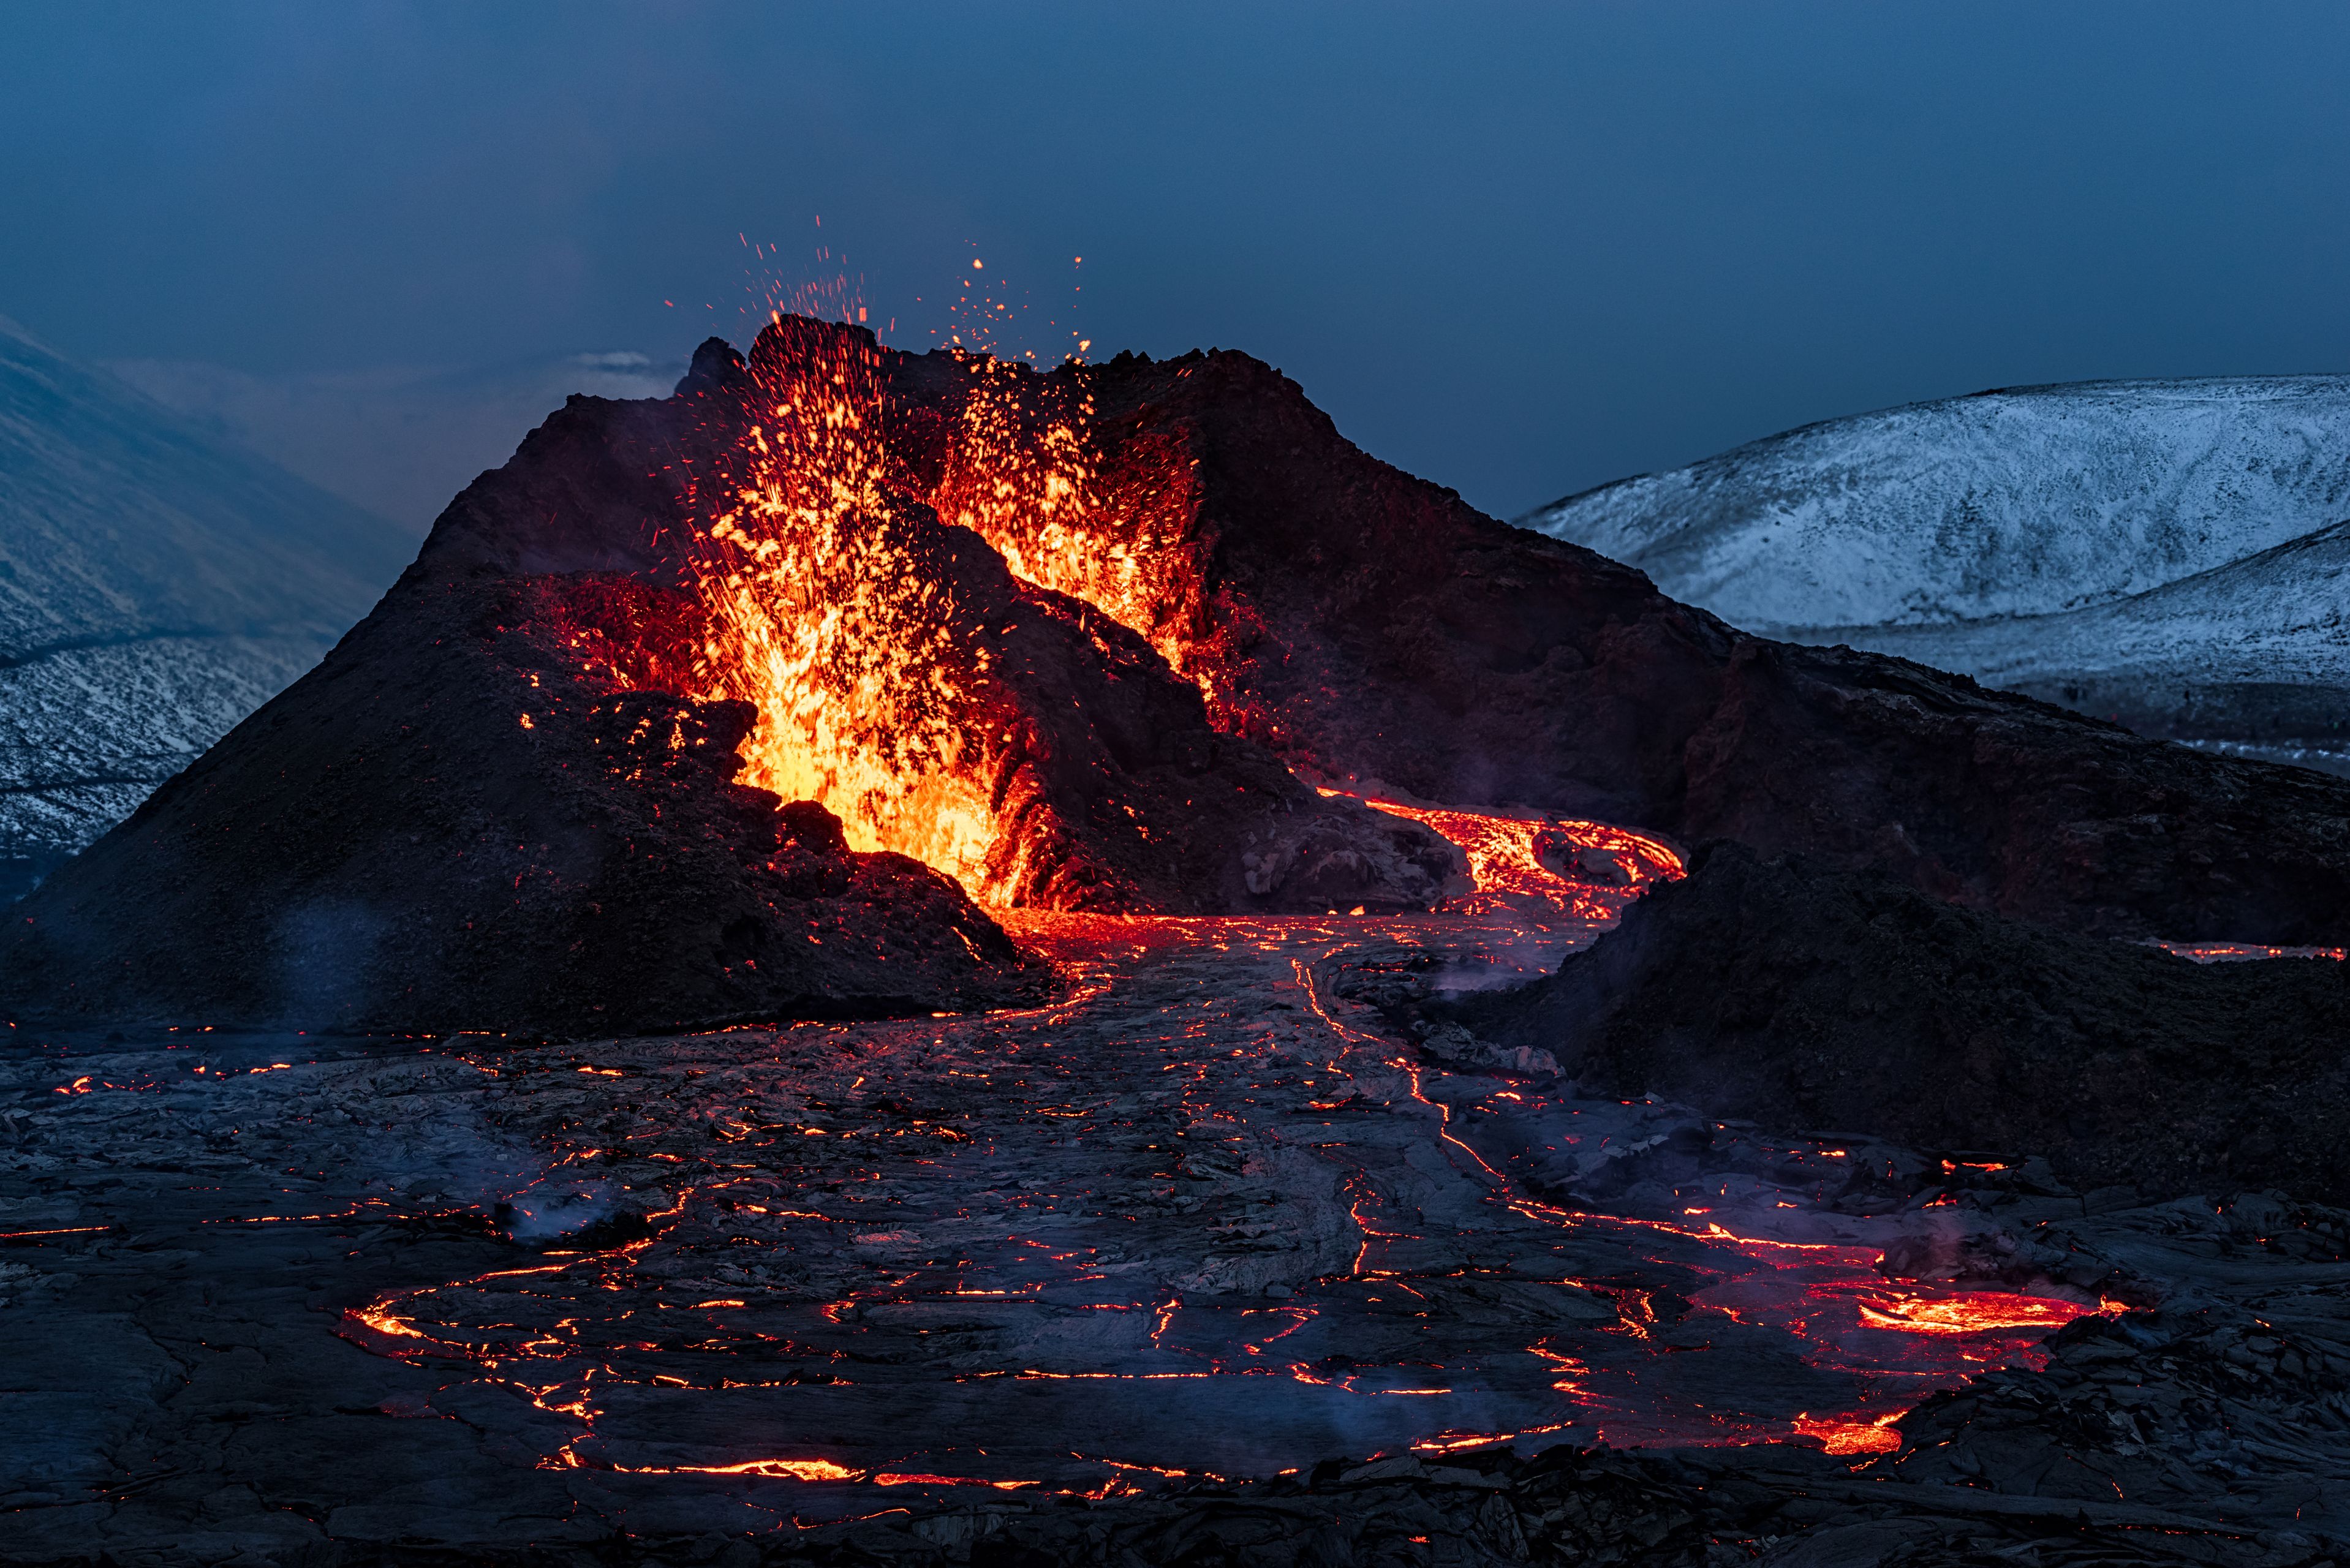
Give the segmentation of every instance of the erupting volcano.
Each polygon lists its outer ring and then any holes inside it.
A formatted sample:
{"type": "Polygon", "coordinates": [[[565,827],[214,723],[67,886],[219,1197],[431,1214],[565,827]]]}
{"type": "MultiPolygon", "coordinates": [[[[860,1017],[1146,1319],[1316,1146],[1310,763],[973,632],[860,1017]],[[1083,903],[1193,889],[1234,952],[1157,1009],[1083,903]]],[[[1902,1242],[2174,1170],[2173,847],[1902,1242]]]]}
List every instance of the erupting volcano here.
{"type": "Polygon", "coordinates": [[[2188,753],[1895,660],[1748,639],[1590,553],[1500,524],[1350,447],[1285,378],[1232,352],[1035,369],[956,349],[907,356],[855,327],[780,316],[745,357],[712,339],[672,399],[639,404],[576,398],[448,507],[413,567],[335,652],[28,902],[5,940],[12,1000],[48,1014],[372,1026],[594,1029],[966,1002],[1027,983],[1013,950],[961,896],[1004,908],[1195,914],[1424,909],[1475,883],[1431,811],[1592,818],[1685,841],[1716,834],[1888,870],[1936,897],[2106,935],[2288,943],[2324,940],[2350,919],[2349,784],[2188,753]],[[816,802],[841,828],[785,823],[777,801],[816,802]]]}
{"type": "MultiPolygon", "coordinates": [[[[333,654],[22,904],[0,938],[0,995],[82,1066],[36,1091],[117,1148],[299,1123],[182,1223],[252,1260],[297,1226],[407,1239],[314,1294],[384,1387],[352,1407],[395,1417],[434,1467],[503,1458],[498,1485],[629,1516],[679,1492],[894,1553],[899,1498],[974,1490],[1109,1506],[1212,1485],[1266,1511],[1347,1488],[1521,1547],[1560,1495],[1642,1498],[1611,1542],[1756,1542],[1846,1487],[1869,1519],[1967,1455],[1935,1390],[2074,1389],[2165,1310],[2171,1366],[2230,1360],[2254,1288],[2193,1262],[2248,1235],[2339,1252],[2331,1210],[2188,1203],[2188,1157],[2119,1171],[2074,1148],[2088,1086],[1987,1125],[1966,1095],[2072,1051],[2054,1025],[2006,1055],[1899,991],[1958,931],[2027,976],[2003,1019],[2041,1020],[2058,984],[2341,1017],[2340,971],[2218,977],[2141,944],[2332,944],[2350,927],[2350,783],[2190,753],[1898,660],[1751,639],[1590,552],[1506,526],[1356,450],[1278,371],[1232,352],[1035,369],[962,350],[901,354],[857,326],[778,316],[745,355],[712,339],[668,400],[573,400],[448,506],[415,563],[333,654]],[[1518,1459],[1551,1440],[1700,1449],[1703,1460],[1518,1459]],[[1737,1073],[1688,1044],[1690,1023],[1762,1045],[1737,1073]],[[1807,1078],[1825,1037],[1892,1068],[1807,1078]],[[1966,1136],[1985,1125],[2064,1146],[1985,1153],[1966,1136]],[[193,1063],[75,1032],[133,1026],[193,1063]]],[[[2222,1507],[2118,1437],[2065,1505],[2112,1510],[2124,1476],[2182,1510],[2222,1507]]],[[[360,1483],[323,1462],[295,1490],[340,1498],[360,1483]]],[[[2227,1068],[2165,1061],[2164,1094],[2227,1068]]],[[[2301,1145],[2243,1170],[2308,1170],[2301,1145]]]]}

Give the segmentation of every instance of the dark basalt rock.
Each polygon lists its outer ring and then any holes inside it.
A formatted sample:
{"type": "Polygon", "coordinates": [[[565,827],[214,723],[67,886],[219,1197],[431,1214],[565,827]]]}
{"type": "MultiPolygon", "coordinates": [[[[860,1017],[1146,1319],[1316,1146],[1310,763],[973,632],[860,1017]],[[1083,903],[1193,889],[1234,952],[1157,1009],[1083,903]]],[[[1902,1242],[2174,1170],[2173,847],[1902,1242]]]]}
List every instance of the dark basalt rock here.
{"type": "MultiPolygon", "coordinates": [[[[1130,357],[1053,374],[1080,383],[1096,406],[1103,511],[1148,566],[1159,623],[1137,628],[1213,691],[1219,724],[1261,741],[1302,772],[1381,781],[1450,805],[1517,804],[1649,828],[1689,842],[1716,836],[1891,872],[1937,898],[2097,934],[2312,943],[2350,937],[2350,781],[2198,753],[1894,658],[1769,642],[1664,597],[1638,571],[1480,514],[1453,493],[1379,462],[1346,441],[1294,382],[1246,355],[1220,351],[1159,362],[1130,357]]],[[[951,397],[931,358],[902,360],[899,383],[910,396],[951,397]]]]}
{"type": "Polygon", "coordinates": [[[2350,1106],[2350,966],[2323,959],[2199,964],[2155,948],[2083,937],[1946,905],[1881,874],[1844,872],[1796,857],[1767,862],[1734,843],[1701,846],[1685,880],[1656,888],[1589,950],[1568,956],[1554,976],[1516,990],[1424,1004],[1431,1016],[1462,1023],[1488,1042],[1549,1051],[1588,1094],[1661,1096],[1773,1127],[1853,1128],[1919,1147],[2043,1154],[2064,1179],[2084,1189],[2127,1183],[2148,1194],[2276,1186],[2337,1202],[2350,1192],[2339,1133],[2350,1106]]]}

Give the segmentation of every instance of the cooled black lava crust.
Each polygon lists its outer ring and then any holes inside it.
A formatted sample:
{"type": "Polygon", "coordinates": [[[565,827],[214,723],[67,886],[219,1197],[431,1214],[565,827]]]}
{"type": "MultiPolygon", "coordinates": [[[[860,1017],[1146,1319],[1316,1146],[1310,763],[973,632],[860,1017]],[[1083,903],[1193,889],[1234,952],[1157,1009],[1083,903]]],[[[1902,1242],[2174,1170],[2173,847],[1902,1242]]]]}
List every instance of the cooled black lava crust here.
{"type": "Polygon", "coordinates": [[[1700,847],[1684,881],[1660,886],[1628,909],[1620,927],[1541,982],[1430,1006],[1492,1041],[1549,1050],[1590,1094],[1656,1094],[1777,1127],[1860,1128],[1908,1144],[2042,1154],[2074,1185],[2132,1184],[2147,1194],[2273,1186],[2336,1201],[2350,1191],[2340,1132],[2350,1111],[2350,965],[2321,959],[2201,965],[2148,946],[2097,940],[1945,904],[1883,876],[1836,871],[1796,857],[1767,861],[1742,846],[1721,841],[1700,847]]]}

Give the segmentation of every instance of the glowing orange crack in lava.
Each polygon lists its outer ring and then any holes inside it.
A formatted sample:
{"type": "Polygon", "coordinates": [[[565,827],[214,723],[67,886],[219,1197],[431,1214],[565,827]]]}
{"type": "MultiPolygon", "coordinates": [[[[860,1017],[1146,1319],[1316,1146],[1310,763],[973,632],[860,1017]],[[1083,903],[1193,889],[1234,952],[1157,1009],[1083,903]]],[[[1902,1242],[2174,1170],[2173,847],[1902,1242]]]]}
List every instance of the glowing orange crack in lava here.
{"type": "MultiPolygon", "coordinates": [[[[1656,1357],[1690,1350],[1706,1311],[1793,1339],[1795,1353],[1814,1366],[1862,1378],[1851,1407],[1772,1417],[1695,1405],[1649,1384],[1651,1362],[1594,1355],[1568,1340],[1523,1347],[1557,1370],[1544,1380],[1572,1402],[1576,1430],[1611,1443],[1748,1443],[1792,1437],[1856,1457],[1891,1449],[1899,1439],[1887,1423],[1925,1392],[1991,1365],[2033,1358],[2033,1342],[2053,1326],[2091,1309],[2078,1303],[1894,1288],[1875,1274],[1876,1248],[1741,1235],[1711,1217],[1647,1220],[1561,1210],[1513,1192],[1500,1173],[1479,1171],[1492,1200],[1559,1229],[1653,1234],[1676,1245],[1721,1248],[1713,1259],[1682,1254],[1671,1265],[1713,1278],[1670,1320],[1645,1290],[1609,1280],[1570,1282],[1617,1303],[1624,1334],[1656,1357]]],[[[586,1305],[634,1277],[636,1243],[439,1287],[473,1293],[493,1282],[542,1295],[572,1270],[560,1293],[579,1302],[549,1329],[515,1332],[510,1311],[448,1313],[425,1292],[400,1292],[353,1315],[350,1326],[381,1353],[420,1361],[468,1360],[545,1409],[579,1422],[581,1439],[598,1435],[608,1386],[690,1386],[664,1373],[612,1361],[580,1366],[599,1351],[581,1332],[609,1317],[586,1305]],[[525,1369],[569,1363],[550,1381],[525,1369]]],[[[1204,954],[1261,954],[1333,1047],[1308,1051],[1309,1078],[1355,1079],[1372,1103],[1410,1100],[1410,1075],[1397,1068],[1395,1044],[1343,1021],[1375,1016],[1317,991],[1314,969],[1267,939],[1305,940],[1318,961],[1340,955],[1352,925],[1315,920],[1114,920],[1098,917],[1024,917],[1031,939],[1066,929],[1074,944],[1054,950],[1107,987],[1097,998],[1123,994],[1113,953],[1145,961],[1171,946],[1204,954]]],[[[955,1372],[955,1377],[1157,1382],[1282,1376],[1366,1398],[1416,1396],[1423,1404],[1460,1382],[1457,1373],[1417,1363],[1405,1387],[1379,1387],[1346,1366],[1279,1362],[1318,1304],[1295,1303],[1243,1310],[1241,1334],[1197,1345],[1212,1358],[1204,1369],[1180,1371],[1043,1369],[955,1372]]],[[[873,1457],[788,1456],[753,1460],[722,1453],[701,1464],[631,1465],[575,1441],[547,1461],[559,1466],[765,1476],[793,1483],[997,1485],[1004,1477],[948,1475],[873,1457]]],[[[1430,1456],[1555,1433],[1571,1424],[1554,1414],[1506,1431],[1438,1417],[1405,1442],[1430,1456]]],[[[1378,1210],[1387,1199],[1373,1180],[1344,1194],[1365,1236],[1414,1237],[1424,1226],[1406,1210],[1388,1221],[1378,1210]]],[[[1336,1278],[1417,1297],[1413,1279],[1372,1267],[1361,1254],[1336,1278]]],[[[1182,1312],[1181,1298],[1150,1297],[1117,1309],[1151,1314],[1154,1347],[1182,1312]]],[[[1217,1048],[1187,1063],[1207,1094],[1186,1099],[1193,1116],[1222,1103],[1201,1074],[1236,1053],[1217,1048]]],[[[667,1337],[622,1329],[599,1353],[641,1355],[667,1337]]],[[[673,1310],[736,1313],[735,1295],[688,1295],[673,1310]]],[[[1423,942],[1459,925],[1442,919],[1380,930],[1423,942]]],[[[951,1023],[863,1026],[907,1033],[927,1045],[951,1023]]],[[[724,1180],[680,1191],[671,1211],[705,1202],[724,1180]]],[[[942,1298],[979,1293],[962,1273],[931,1293],[942,1298]]],[[[1068,1017],[1066,1008],[1027,1022],[1042,1031],[1068,1017]]],[[[909,1284],[911,1275],[881,1281],[884,1298],[909,1284]]],[[[1540,1095],[1523,1084],[1504,1092],[1522,1103],[1540,1095]]],[[[847,1071],[868,1074],[881,1064],[868,1054],[847,1071]]]]}
{"type": "MultiPolygon", "coordinates": [[[[1818,1439],[1831,1455],[1868,1455],[1896,1451],[1901,1440],[1892,1425],[1929,1386],[1946,1386],[1970,1367],[2037,1361],[2040,1337],[2100,1308],[2073,1301],[1989,1292],[1890,1293],[1877,1280],[1877,1247],[1740,1235],[1714,1220],[1689,1223],[1567,1210],[1516,1193],[1506,1177],[1450,1132],[1450,1107],[1425,1096],[1418,1070],[1408,1061],[1386,1057],[1387,1065],[1404,1073],[1409,1096],[1439,1111],[1440,1139],[1463,1154],[1510,1210],[1556,1227],[1644,1230],[1726,1247],[1769,1268],[1742,1281],[1699,1264],[1734,1291],[1761,1297],[1742,1306],[1708,1299],[1714,1287],[1698,1293],[1690,1306],[1789,1333],[1807,1345],[1797,1353],[1815,1367],[1861,1374],[1876,1386],[1857,1410],[1827,1417],[1802,1412],[1780,1430],[1818,1439]],[[1950,1339],[1949,1350],[1928,1354],[1887,1350],[1881,1333],[1950,1339]]],[[[1555,1388],[1575,1399],[1602,1440],[1617,1443],[1742,1444],[1767,1439],[1768,1420],[1696,1407],[1678,1414],[1648,1398],[1632,1407],[1593,1386],[1597,1376],[1582,1359],[1537,1345],[1527,1349],[1561,1368],[1555,1388]],[[1619,1426],[1611,1411],[1632,1417],[1619,1426]]],[[[1597,1282],[1570,1281],[1617,1306],[1620,1333],[1648,1342],[1655,1314],[1649,1292],[1597,1282]]],[[[1388,1043],[1342,1023],[1319,994],[1307,965],[1290,961],[1309,1009],[1347,1044],[1383,1048],[1388,1043]]],[[[1562,1429],[1565,1423],[1493,1434],[1443,1433],[1412,1446],[1429,1453],[1474,1448],[1562,1429]]],[[[1348,1210],[1366,1239],[1353,1266],[1357,1277],[1377,1277],[1363,1266],[1373,1239],[1410,1234],[1375,1227],[1357,1197],[1348,1210]]],[[[1299,1381],[1351,1384],[1351,1379],[1321,1379],[1295,1367],[1299,1381]]],[[[1520,844],[1543,825],[1524,823],[1520,844]]]]}
{"type": "MultiPolygon", "coordinates": [[[[1659,880],[1676,879],[1683,874],[1684,861],[1675,850],[1654,839],[1626,829],[1587,821],[1521,817],[1409,805],[1368,795],[1357,797],[1375,809],[1421,823],[1464,850],[1476,889],[1472,895],[1449,901],[1444,908],[1464,914],[1487,914],[1511,909],[1523,913],[1555,911],[1587,920],[1613,918],[1621,903],[1659,880]],[[1602,868],[1612,868],[1621,881],[1575,879],[1544,863],[1544,841],[1562,847],[1571,846],[1602,868]]],[[[1350,793],[1324,787],[1325,796],[1350,793]]]]}

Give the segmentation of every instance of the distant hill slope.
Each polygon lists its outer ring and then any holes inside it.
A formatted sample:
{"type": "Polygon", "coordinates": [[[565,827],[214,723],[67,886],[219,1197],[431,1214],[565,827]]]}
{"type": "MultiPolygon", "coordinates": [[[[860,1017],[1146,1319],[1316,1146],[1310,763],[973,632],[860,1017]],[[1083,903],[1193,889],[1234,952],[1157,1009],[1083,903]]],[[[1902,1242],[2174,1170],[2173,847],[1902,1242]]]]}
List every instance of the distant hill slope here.
{"type": "Polygon", "coordinates": [[[1779,638],[1888,652],[2126,723],[2142,732],[2350,774],[2350,630],[2343,621],[2350,565],[2350,376],[2088,383],[1984,393],[1806,426],[1663,474],[1638,477],[1565,499],[1519,522],[1639,566],[1668,593],[1779,638]]]}
{"type": "Polygon", "coordinates": [[[1641,568],[1666,592],[1752,629],[1929,624],[2059,612],[2135,595],[2283,544],[2350,516],[2350,375],[2088,383],[1999,390],[1825,421],[1761,440],[1670,472],[1633,478],[1561,500],[1519,523],[1641,568]]]}
{"type": "Polygon", "coordinates": [[[145,359],[112,361],[107,369],[161,402],[324,488],[401,526],[418,542],[453,493],[510,456],[518,438],[574,393],[628,400],[667,397],[685,369],[683,360],[658,361],[640,352],[558,354],[466,369],[388,368],[352,372],[261,375],[204,363],[145,359]]]}
{"type": "Polygon", "coordinates": [[[106,373],[73,362],[0,317],[0,898],[13,898],[132,808],[151,789],[309,665],[369,608],[404,565],[411,548],[389,524],[215,438],[106,373]]]}
{"type": "Polygon", "coordinates": [[[1847,643],[1974,675],[1982,681],[2123,722],[2143,732],[2250,750],[2254,754],[2350,773],[2350,522],[2345,522],[2131,597],[2063,614],[1943,626],[1824,628],[1804,634],[1804,640],[1847,643]]]}

